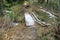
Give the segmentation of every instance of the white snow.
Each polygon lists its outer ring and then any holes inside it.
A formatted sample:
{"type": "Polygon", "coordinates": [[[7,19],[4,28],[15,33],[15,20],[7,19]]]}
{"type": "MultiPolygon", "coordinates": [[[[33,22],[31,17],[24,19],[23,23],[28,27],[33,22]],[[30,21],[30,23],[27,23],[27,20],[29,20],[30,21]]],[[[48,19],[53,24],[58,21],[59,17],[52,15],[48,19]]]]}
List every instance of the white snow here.
{"type": "Polygon", "coordinates": [[[14,21],[13,26],[15,26],[19,25],[19,23],[15,23],[14,21]]]}
{"type": "Polygon", "coordinates": [[[24,15],[25,15],[26,26],[34,26],[35,22],[31,15],[27,12],[26,11],[24,15]]]}
{"type": "Polygon", "coordinates": [[[47,13],[48,15],[49,13],[50,18],[56,17],[53,15],[53,14],[43,9],[39,9],[42,11],[47,13]]]}
{"type": "Polygon", "coordinates": [[[13,12],[11,11],[5,10],[7,11],[5,12],[13,12]]]}

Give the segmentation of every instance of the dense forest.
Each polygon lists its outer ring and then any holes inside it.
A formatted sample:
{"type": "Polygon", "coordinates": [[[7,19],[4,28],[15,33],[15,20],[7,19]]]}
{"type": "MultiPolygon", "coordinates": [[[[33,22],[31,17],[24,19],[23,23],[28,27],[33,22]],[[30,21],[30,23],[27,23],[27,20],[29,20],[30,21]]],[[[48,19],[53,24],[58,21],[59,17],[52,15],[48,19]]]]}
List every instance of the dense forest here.
{"type": "Polygon", "coordinates": [[[60,40],[60,0],[0,0],[0,40],[60,40]]]}

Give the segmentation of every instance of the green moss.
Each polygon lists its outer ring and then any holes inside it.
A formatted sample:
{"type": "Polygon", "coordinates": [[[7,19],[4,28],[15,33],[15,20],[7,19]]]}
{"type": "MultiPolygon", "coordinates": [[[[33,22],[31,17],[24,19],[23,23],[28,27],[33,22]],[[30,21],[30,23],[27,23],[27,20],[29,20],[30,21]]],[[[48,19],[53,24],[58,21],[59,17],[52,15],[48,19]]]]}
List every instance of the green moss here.
{"type": "Polygon", "coordinates": [[[19,5],[15,5],[10,8],[10,9],[16,13],[18,13],[20,9],[20,5],[18,4],[19,5]]]}

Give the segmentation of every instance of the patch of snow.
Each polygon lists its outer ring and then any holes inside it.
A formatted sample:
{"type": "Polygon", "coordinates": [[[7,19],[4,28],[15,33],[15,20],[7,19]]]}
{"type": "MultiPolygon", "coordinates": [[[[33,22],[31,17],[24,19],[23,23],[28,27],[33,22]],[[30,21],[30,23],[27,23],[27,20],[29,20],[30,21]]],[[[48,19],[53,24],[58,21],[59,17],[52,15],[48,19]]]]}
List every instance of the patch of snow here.
{"type": "Polygon", "coordinates": [[[52,25],[48,23],[47,23],[47,25],[52,25]]]}
{"type": "Polygon", "coordinates": [[[5,10],[7,11],[5,12],[13,12],[11,11],[5,10]]]}
{"type": "Polygon", "coordinates": [[[15,26],[19,25],[19,23],[15,23],[14,21],[13,26],[15,26]]]}
{"type": "Polygon", "coordinates": [[[50,18],[56,17],[53,15],[53,14],[43,9],[40,9],[40,10],[49,14],[50,18]]]}
{"type": "Polygon", "coordinates": [[[41,22],[44,24],[46,24],[46,22],[41,22]]]}
{"type": "Polygon", "coordinates": [[[32,17],[28,12],[25,12],[24,17],[25,15],[26,26],[32,26],[36,23],[35,22],[32,17]]]}
{"type": "Polygon", "coordinates": [[[43,21],[40,20],[42,19],[38,19],[36,15],[34,13],[34,12],[31,13],[35,16],[31,16],[36,20],[34,21],[38,22],[40,24],[50,25],[52,25],[43,21]]]}
{"type": "Polygon", "coordinates": [[[34,16],[35,20],[42,21],[40,20],[39,20],[35,14],[34,13],[33,11],[32,13],[34,16]]]}

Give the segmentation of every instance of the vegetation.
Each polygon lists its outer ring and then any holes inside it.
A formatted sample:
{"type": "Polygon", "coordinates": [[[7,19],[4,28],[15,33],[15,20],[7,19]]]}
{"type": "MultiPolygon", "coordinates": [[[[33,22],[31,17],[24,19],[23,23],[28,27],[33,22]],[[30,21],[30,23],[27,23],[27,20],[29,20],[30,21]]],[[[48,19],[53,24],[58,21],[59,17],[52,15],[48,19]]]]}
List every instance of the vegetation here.
{"type": "MultiPolygon", "coordinates": [[[[35,36],[37,35],[36,40],[55,40],[55,37],[56,37],[56,40],[60,38],[60,0],[0,0],[0,40],[10,40],[10,39],[15,39],[15,40],[18,40],[17,38],[19,38],[21,35],[23,40],[27,39],[28,40],[26,36],[28,35],[30,35],[29,33],[33,34],[33,33],[38,33],[35,36]],[[26,11],[26,8],[27,8],[28,12],[30,12],[30,13],[32,15],[31,13],[33,12],[37,12],[35,13],[38,19],[44,22],[46,22],[46,23],[50,23],[51,25],[50,26],[45,25],[45,26],[41,25],[40,24],[36,23],[36,28],[34,29],[34,28],[32,28],[31,29],[26,27],[26,25],[25,25],[26,23],[25,22],[24,12],[26,11]],[[38,9],[43,9],[48,11],[51,12],[55,16],[55,18],[50,18],[49,14],[46,13],[38,9]],[[14,23],[19,23],[19,25],[18,26],[13,26],[14,25],[14,23]],[[26,5],[24,5],[24,2],[27,3],[27,6],[26,5]],[[10,24],[12,24],[11,26],[10,24]],[[9,28],[8,26],[10,26],[9,28]],[[13,38],[11,38],[13,36],[13,38]],[[14,38],[14,36],[16,37],[14,38]],[[25,35],[26,32],[26,35],[25,35]],[[36,30],[34,31],[34,30],[36,30]],[[37,31],[35,32],[35,31],[37,31]],[[17,35],[18,35],[18,36],[17,35]],[[24,37],[24,38],[23,38],[24,37]]],[[[34,26],[35,26],[35,25],[34,26]]],[[[20,39],[19,40],[20,40],[20,39]]]]}

